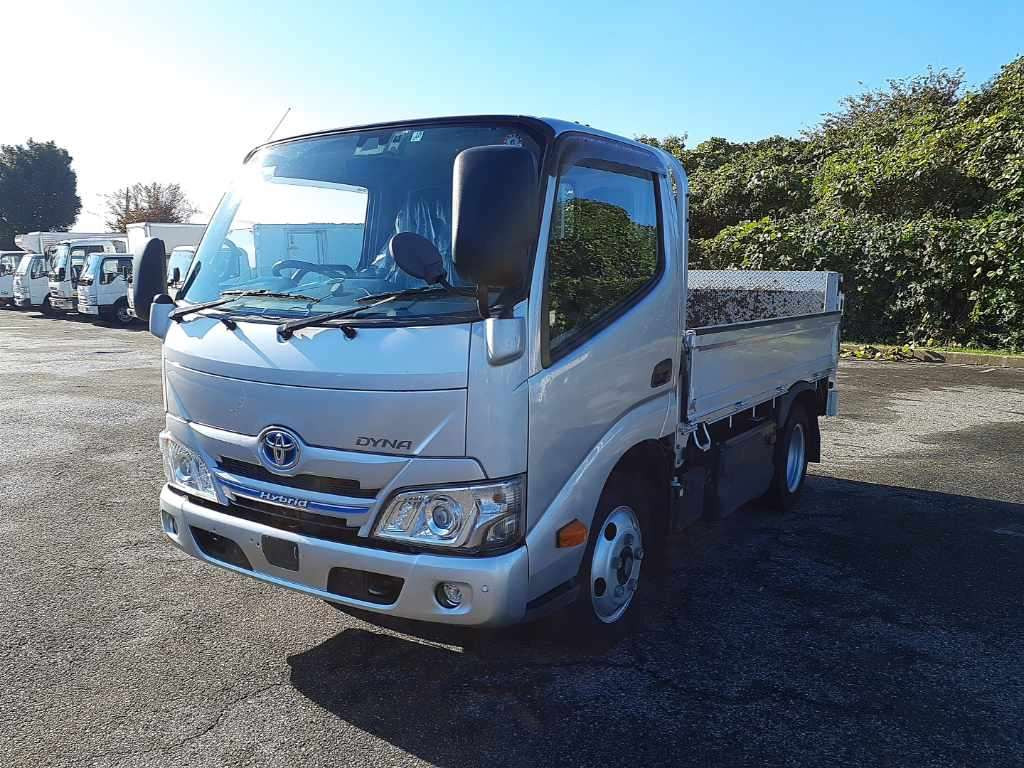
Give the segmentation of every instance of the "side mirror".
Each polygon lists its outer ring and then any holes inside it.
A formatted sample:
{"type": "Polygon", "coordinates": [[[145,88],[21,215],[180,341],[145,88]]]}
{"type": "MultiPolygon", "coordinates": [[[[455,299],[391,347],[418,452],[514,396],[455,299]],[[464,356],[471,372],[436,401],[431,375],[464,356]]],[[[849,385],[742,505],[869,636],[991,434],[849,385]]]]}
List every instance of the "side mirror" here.
{"type": "Polygon", "coordinates": [[[152,334],[162,340],[165,336],[172,322],[170,318],[171,311],[175,309],[175,304],[172,298],[166,294],[159,294],[153,298],[149,308],[149,329],[152,334]]]}
{"type": "Polygon", "coordinates": [[[57,271],[57,282],[63,282],[66,276],[66,272],[64,267],[60,267],[57,271]]]}
{"type": "Polygon", "coordinates": [[[158,238],[149,238],[137,248],[133,256],[132,302],[137,316],[141,318],[148,317],[151,303],[156,295],[164,293],[166,268],[165,263],[165,249],[163,241],[158,238]]]}
{"type": "Polygon", "coordinates": [[[481,286],[518,289],[525,284],[532,251],[536,246],[539,182],[535,158],[529,150],[516,146],[494,145],[466,149],[456,157],[454,165],[452,233],[454,264],[460,276],[481,286]]]}
{"type": "Polygon", "coordinates": [[[169,286],[177,285],[181,280],[181,272],[179,267],[174,267],[172,273],[170,280],[168,282],[169,286]]]}
{"type": "Polygon", "coordinates": [[[446,283],[446,275],[442,257],[435,245],[425,237],[412,232],[401,232],[391,237],[388,243],[388,252],[397,265],[406,273],[429,284],[446,283]]]}

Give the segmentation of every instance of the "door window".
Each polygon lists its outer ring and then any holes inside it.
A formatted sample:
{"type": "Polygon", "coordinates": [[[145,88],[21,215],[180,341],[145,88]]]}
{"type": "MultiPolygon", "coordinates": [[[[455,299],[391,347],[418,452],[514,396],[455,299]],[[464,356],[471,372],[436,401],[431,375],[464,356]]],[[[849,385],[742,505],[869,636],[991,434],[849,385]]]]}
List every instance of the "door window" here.
{"type": "Polygon", "coordinates": [[[127,281],[127,276],[131,273],[132,265],[132,258],[108,258],[103,261],[101,272],[101,284],[110,284],[119,276],[124,277],[127,281]]]}
{"type": "Polygon", "coordinates": [[[550,350],[553,358],[580,343],[623,311],[652,284],[662,269],[658,232],[658,206],[654,175],[648,172],[627,170],[620,167],[583,163],[571,167],[560,176],[552,221],[547,256],[547,291],[550,350]]]}
{"type": "Polygon", "coordinates": [[[30,270],[30,277],[34,279],[46,276],[47,273],[45,260],[41,257],[32,260],[30,270]]]}

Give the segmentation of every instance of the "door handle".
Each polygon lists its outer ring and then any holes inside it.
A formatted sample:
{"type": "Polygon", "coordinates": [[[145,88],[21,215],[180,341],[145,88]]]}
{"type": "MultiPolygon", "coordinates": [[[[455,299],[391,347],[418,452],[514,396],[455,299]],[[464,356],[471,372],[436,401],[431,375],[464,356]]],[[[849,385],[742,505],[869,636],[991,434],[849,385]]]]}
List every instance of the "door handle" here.
{"type": "Polygon", "coordinates": [[[656,388],[662,386],[671,380],[672,372],[672,359],[666,359],[661,361],[654,367],[651,378],[651,387],[656,388]]]}

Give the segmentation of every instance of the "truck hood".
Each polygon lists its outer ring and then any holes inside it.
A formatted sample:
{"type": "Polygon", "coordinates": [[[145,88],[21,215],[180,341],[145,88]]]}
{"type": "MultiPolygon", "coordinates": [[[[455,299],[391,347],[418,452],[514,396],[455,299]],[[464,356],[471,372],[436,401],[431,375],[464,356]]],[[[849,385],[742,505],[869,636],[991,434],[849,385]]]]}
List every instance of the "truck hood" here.
{"type": "Polygon", "coordinates": [[[239,322],[233,331],[213,318],[201,317],[172,325],[164,340],[167,412],[186,420],[242,435],[256,436],[269,426],[287,427],[297,433],[304,443],[322,448],[424,456],[465,456],[465,428],[471,324],[394,328],[360,327],[356,337],[348,340],[337,327],[305,328],[286,341],[278,340],[274,324],[239,322]]]}

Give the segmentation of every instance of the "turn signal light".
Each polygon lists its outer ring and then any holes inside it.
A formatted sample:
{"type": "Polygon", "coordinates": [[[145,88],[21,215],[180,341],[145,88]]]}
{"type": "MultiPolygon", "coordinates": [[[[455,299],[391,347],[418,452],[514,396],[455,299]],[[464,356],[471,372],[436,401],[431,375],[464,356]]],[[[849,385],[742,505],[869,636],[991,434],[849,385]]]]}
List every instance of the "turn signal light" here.
{"type": "Polygon", "coordinates": [[[558,530],[557,535],[557,548],[575,547],[585,543],[587,539],[587,535],[588,531],[586,526],[578,520],[573,520],[558,530]]]}

